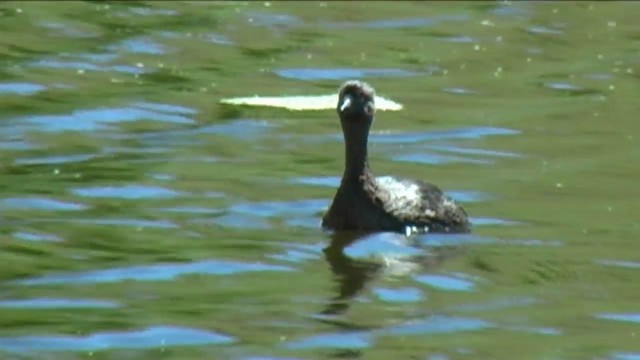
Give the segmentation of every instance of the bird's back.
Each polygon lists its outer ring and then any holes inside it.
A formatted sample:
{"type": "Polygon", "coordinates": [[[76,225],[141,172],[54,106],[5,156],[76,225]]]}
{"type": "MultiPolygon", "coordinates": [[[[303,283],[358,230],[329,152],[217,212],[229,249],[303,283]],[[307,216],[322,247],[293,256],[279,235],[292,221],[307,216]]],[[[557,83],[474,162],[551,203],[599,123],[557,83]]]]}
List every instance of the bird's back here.
{"type": "Polygon", "coordinates": [[[389,176],[382,176],[365,183],[365,191],[375,204],[380,207],[388,214],[399,221],[405,227],[413,227],[414,231],[443,232],[469,232],[470,226],[466,211],[452,199],[447,196],[435,185],[421,181],[406,179],[400,179],[389,176]]]}
{"type": "Polygon", "coordinates": [[[451,199],[443,194],[436,186],[425,182],[384,176],[377,178],[369,173],[362,175],[359,184],[341,184],[329,210],[323,219],[323,227],[339,230],[355,230],[413,232],[469,232],[470,227],[465,210],[451,199]]]}

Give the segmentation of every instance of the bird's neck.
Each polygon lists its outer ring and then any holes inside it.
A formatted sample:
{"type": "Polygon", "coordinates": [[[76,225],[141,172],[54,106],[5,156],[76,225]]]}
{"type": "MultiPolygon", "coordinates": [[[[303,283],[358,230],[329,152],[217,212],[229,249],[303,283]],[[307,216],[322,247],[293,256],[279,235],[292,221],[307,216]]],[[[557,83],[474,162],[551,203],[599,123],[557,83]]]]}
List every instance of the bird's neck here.
{"type": "Polygon", "coordinates": [[[345,170],[343,176],[342,182],[353,183],[360,183],[362,175],[369,173],[368,157],[367,156],[368,138],[370,126],[370,122],[346,122],[342,121],[345,146],[345,170]]]}

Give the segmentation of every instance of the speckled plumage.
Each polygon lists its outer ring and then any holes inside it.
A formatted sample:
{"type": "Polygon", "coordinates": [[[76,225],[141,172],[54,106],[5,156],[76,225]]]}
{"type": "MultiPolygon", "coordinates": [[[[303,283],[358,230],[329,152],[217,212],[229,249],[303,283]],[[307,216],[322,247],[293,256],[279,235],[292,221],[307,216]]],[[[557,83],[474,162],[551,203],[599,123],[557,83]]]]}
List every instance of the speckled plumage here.
{"type": "Polygon", "coordinates": [[[445,195],[434,185],[425,182],[407,179],[399,179],[391,176],[375,177],[369,169],[367,158],[367,139],[375,110],[374,99],[374,90],[368,84],[357,81],[348,81],[341,87],[337,108],[345,139],[346,159],[343,177],[332,204],[322,221],[322,227],[333,230],[388,231],[402,232],[408,234],[418,232],[469,232],[470,226],[465,210],[445,195]]]}

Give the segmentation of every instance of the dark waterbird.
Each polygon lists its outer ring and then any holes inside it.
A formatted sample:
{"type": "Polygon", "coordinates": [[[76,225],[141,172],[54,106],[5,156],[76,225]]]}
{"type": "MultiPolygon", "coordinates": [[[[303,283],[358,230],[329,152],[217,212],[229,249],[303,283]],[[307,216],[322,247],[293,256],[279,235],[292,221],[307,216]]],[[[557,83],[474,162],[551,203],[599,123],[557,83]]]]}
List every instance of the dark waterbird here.
{"type": "Polygon", "coordinates": [[[391,176],[375,177],[370,170],[367,157],[368,136],[374,118],[375,108],[374,98],[376,93],[373,88],[364,82],[352,80],[345,83],[340,88],[337,108],[344,136],[346,157],[344,171],[340,185],[329,209],[322,221],[323,228],[339,231],[351,230],[364,231],[387,231],[402,232],[406,234],[428,232],[447,233],[462,233],[470,231],[470,224],[465,210],[448,197],[436,186],[422,181],[396,178],[391,176]]]}

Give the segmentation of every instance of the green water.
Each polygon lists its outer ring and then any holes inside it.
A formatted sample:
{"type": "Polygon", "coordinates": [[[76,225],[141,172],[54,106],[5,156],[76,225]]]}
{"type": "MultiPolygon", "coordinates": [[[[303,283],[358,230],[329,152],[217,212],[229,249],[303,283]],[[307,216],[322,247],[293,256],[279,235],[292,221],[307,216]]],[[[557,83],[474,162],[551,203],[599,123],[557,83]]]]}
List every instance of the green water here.
{"type": "Polygon", "coordinates": [[[0,359],[293,359],[640,359],[640,305],[637,186],[640,127],[636,122],[640,44],[637,3],[447,2],[3,2],[0,11],[0,359]],[[334,193],[344,160],[339,125],[333,110],[297,112],[282,109],[220,105],[219,99],[238,96],[328,94],[349,78],[364,78],[382,95],[405,105],[401,112],[379,112],[371,139],[371,162],[375,172],[430,180],[461,201],[475,222],[472,236],[441,235],[407,239],[385,234],[354,240],[321,232],[319,220],[334,193]]]}

